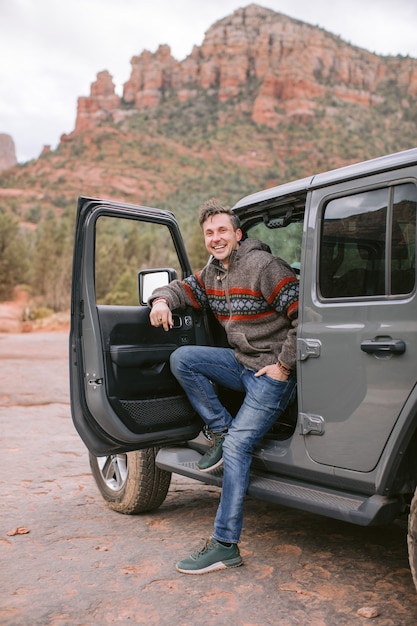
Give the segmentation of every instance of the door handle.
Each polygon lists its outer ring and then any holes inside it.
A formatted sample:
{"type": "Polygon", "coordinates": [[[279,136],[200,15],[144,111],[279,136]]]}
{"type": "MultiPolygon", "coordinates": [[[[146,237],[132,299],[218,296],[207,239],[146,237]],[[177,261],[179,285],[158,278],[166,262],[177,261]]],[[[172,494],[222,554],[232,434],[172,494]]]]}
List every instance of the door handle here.
{"type": "Polygon", "coordinates": [[[406,349],[406,345],[404,341],[400,339],[383,338],[377,339],[371,340],[364,340],[361,344],[361,350],[367,353],[380,355],[389,353],[398,355],[404,353],[406,349]]]}
{"type": "Polygon", "coordinates": [[[191,316],[189,315],[185,315],[181,316],[177,314],[173,314],[172,316],[173,320],[173,328],[178,329],[179,329],[183,328],[188,330],[192,328],[193,326],[193,320],[191,316]]]}

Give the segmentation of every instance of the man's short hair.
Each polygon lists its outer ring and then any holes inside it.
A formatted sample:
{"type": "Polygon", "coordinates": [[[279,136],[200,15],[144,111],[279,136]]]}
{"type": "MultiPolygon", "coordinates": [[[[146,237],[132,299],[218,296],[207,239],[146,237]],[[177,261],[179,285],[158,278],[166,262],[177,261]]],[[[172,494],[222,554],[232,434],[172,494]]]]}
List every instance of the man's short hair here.
{"type": "Polygon", "coordinates": [[[204,224],[209,218],[219,214],[225,214],[229,216],[234,230],[235,232],[240,226],[240,221],[238,217],[233,212],[229,207],[222,206],[216,198],[212,198],[207,201],[200,207],[199,218],[199,224],[202,229],[204,224]]]}

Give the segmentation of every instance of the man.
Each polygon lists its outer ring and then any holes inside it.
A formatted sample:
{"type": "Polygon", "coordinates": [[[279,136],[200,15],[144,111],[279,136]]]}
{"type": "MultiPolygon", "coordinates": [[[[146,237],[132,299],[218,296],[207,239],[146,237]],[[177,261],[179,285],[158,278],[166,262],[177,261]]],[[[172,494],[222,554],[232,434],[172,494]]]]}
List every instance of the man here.
{"type": "Polygon", "coordinates": [[[179,572],[197,574],[241,565],[242,561],[238,546],[243,520],[243,504],[248,485],[252,451],[295,396],[296,331],[298,302],[298,281],[293,271],[283,260],[273,256],[266,245],[255,239],[242,240],[243,236],[237,216],[213,199],[201,206],[199,219],[210,260],[201,272],[157,289],[152,294],[150,320],[153,326],[162,326],[167,332],[173,324],[171,310],[191,305],[197,309],[210,309],[225,330],[230,348],[195,346],[179,347],[170,357],[171,370],[185,391],[191,404],[208,427],[211,439],[209,449],[196,465],[200,471],[207,472],[223,465],[223,479],[221,497],[214,524],[214,531],[203,547],[175,565],[179,572]],[[219,400],[213,383],[245,393],[242,405],[234,419],[219,400]]]}

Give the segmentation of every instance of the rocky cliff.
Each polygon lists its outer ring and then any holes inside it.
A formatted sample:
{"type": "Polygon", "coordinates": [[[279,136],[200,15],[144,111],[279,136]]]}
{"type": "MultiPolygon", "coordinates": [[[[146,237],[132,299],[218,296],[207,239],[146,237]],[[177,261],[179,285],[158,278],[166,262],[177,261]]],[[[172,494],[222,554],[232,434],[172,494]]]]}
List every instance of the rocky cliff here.
{"type": "Polygon", "coordinates": [[[207,31],[202,45],[194,47],[190,55],[180,63],[172,56],[169,46],[161,45],[155,53],[145,51],[131,59],[132,70],[129,80],[125,83],[122,98],[116,95],[112,78],[107,71],[100,72],[92,86],[90,96],[79,98],[75,134],[88,130],[104,120],[119,121],[129,116],[133,110],[151,110],[169,98],[174,98],[180,103],[191,101],[202,91],[222,102],[235,100],[239,109],[250,113],[252,121],[275,128],[283,118],[307,118],[314,115],[319,108],[331,115],[335,101],[369,107],[383,104],[389,91],[395,91],[403,110],[415,106],[417,98],[417,60],[409,58],[384,58],[350,45],[339,38],[323,30],[253,4],[217,22],[207,31]],[[238,98],[250,84],[253,97],[244,101],[238,98]]]}
{"type": "Polygon", "coordinates": [[[16,165],[17,161],[14,142],[11,136],[7,134],[0,133],[0,171],[8,169],[16,165]]]}

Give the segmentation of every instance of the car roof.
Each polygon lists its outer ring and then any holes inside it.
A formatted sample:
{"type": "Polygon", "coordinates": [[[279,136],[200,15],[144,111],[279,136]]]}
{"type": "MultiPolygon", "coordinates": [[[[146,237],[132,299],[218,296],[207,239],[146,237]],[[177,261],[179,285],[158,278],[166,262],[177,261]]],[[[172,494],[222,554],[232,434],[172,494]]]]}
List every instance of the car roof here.
{"type": "Polygon", "coordinates": [[[409,150],[388,155],[336,169],[280,185],[245,196],[236,203],[233,208],[238,214],[245,208],[256,205],[258,206],[263,204],[268,205],[271,200],[278,201],[279,204],[298,198],[305,196],[309,190],[321,187],[355,178],[391,170],[413,164],[417,164],[417,147],[409,150]]]}

